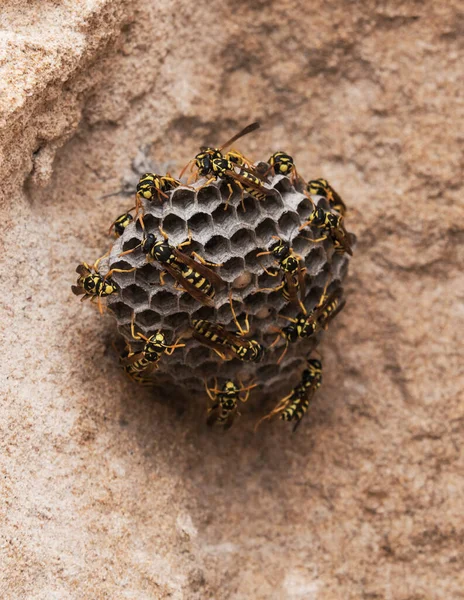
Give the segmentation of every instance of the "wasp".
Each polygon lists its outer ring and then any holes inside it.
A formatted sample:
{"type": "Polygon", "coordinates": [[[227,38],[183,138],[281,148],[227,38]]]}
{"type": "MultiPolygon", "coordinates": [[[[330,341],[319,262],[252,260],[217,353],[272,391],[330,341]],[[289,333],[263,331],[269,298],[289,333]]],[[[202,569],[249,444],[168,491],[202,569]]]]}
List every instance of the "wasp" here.
{"type": "Polygon", "coordinates": [[[236,332],[227,331],[224,326],[200,319],[196,319],[192,320],[193,337],[203,344],[211,348],[224,360],[235,358],[245,362],[258,362],[262,359],[265,349],[257,340],[246,338],[250,330],[248,315],[245,318],[245,328],[240,325],[233,307],[232,299],[230,296],[230,301],[231,309],[234,321],[237,328],[236,332]]]}
{"type": "Polygon", "coordinates": [[[217,267],[222,265],[206,261],[194,251],[190,257],[180,249],[191,243],[191,233],[189,232],[188,239],[176,247],[171,246],[167,234],[160,226],[160,231],[164,239],[159,241],[154,234],[149,233],[143,239],[140,245],[128,251],[121,253],[120,256],[133,252],[137,247],[141,247],[142,251],[148,258],[157,261],[163,268],[160,277],[160,283],[164,286],[164,277],[166,272],[170,274],[180,286],[198,301],[208,306],[214,306],[214,300],[217,289],[221,289],[225,285],[221,278],[208,267],[217,267]]]}
{"type": "Polygon", "coordinates": [[[195,165],[197,168],[197,176],[208,177],[213,174],[213,169],[212,160],[219,159],[225,158],[236,165],[243,166],[247,166],[251,167],[253,163],[240,153],[232,150],[225,154],[222,151],[229,146],[242,137],[256,130],[260,127],[259,123],[255,122],[250,124],[231,138],[219,148],[207,147],[202,147],[193,160],[188,162],[178,177],[181,178],[190,164],[192,170],[195,165]]]}
{"type": "Polygon", "coordinates": [[[337,211],[343,217],[346,213],[347,209],[344,202],[340,196],[330,185],[326,179],[320,178],[318,179],[308,181],[306,188],[307,192],[312,195],[319,195],[323,197],[328,201],[331,208],[337,211]]]}
{"type": "Polygon", "coordinates": [[[294,421],[295,423],[292,431],[295,432],[305,414],[306,414],[309,404],[315,393],[322,384],[322,363],[317,359],[307,359],[307,368],[303,371],[300,382],[287,396],[283,398],[271,412],[260,420],[256,425],[255,430],[263,420],[269,419],[280,413],[280,418],[285,421],[294,421]]]}
{"type": "Polygon", "coordinates": [[[238,400],[244,403],[248,400],[251,389],[255,388],[258,384],[253,384],[245,388],[241,382],[239,387],[231,380],[226,380],[221,389],[217,389],[217,381],[215,378],[214,387],[210,389],[205,379],[205,388],[208,396],[213,404],[208,410],[207,426],[211,426],[215,424],[222,425],[225,430],[229,429],[232,425],[236,417],[241,415],[238,411],[238,400]],[[246,394],[242,397],[241,395],[242,391],[246,394]]]}
{"type": "Polygon", "coordinates": [[[123,235],[126,228],[129,224],[133,222],[133,217],[131,213],[136,207],[132,207],[131,209],[117,217],[117,218],[111,225],[108,231],[109,236],[114,228],[114,237],[118,238],[123,235]]]}
{"type": "Polygon", "coordinates": [[[271,348],[275,346],[282,336],[285,340],[285,347],[283,352],[278,361],[278,364],[282,361],[288,349],[289,344],[301,339],[309,338],[322,329],[327,329],[329,323],[344,307],[345,301],[342,297],[342,289],[337,290],[329,295],[326,294],[325,288],[316,307],[308,314],[300,313],[294,318],[287,317],[282,315],[279,316],[291,322],[289,325],[284,327],[278,331],[278,336],[272,344],[271,348]]]}
{"type": "Polygon", "coordinates": [[[343,224],[343,217],[324,210],[320,207],[315,207],[308,219],[299,229],[301,230],[308,226],[314,226],[323,231],[324,235],[317,239],[303,238],[313,242],[318,242],[329,238],[332,240],[336,254],[348,253],[351,257],[353,254],[350,242],[346,231],[343,224]]]}
{"type": "Polygon", "coordinates": [[[292,156],[286,153],[281,151],[277,151],[270,157],[268,161],[270,168],[274,173],[276,175],[280,174],[291,178],[293,182],[297,181],[299,178],[292,156]]]}
{"type": "Polygon", "coordinates": [[[155,370],[159,368],[158,364],[163,354],[170,356],[178,348],[184,347],[186,344],[179,344],[180,338],[172,345],[167,344],[165,334],[159,329],[151,336],[147,337],[140,332],[135,333],[135,312],[131,322],[131,333],[134,340],[141,340],[145,342],[143,348],[140,352],[135,353],[131,351],[130,344],[120,359],[120,363],[127,375],[134,381],[141,384],[149,385],[148,377],[155,370]]]}
{"type": "Polygon", "coordinates": [[[167,200],[168,196],[166,192],[170,191],[181,185],[181,182],[175,179],[168,173],[164,176],[162,176],[152,173],[146,173],[141,176],[136,188],[138,196],[150,201],[154,200],[155,195],[157,196],[159,201],[163,203],[163,198],[167,200]]]}
{"type": "MultiPolygon", "coordinates": [[[[262,288],[256,291],[268,291],[270,292],[281,291],[284,299],[300,306],[302,312],[306,314],[306,310],[303,303],[305,296],[305,277],[306,269],[301,266],[302,257],[294,253],[292,248],[288,242],[284,241],[279,236],[273,236],[276,240],[271,243],[266,252],[257,253],[257,257],[271,254],[274,258],[280,269],[283,273],[283,278],[281,284],[274,288],[262,288]]],[[[263,269],[269,276],[277,276],[278,273],[273,272],[263,267],[263,269]]]]}
{"type": "Polygon", "coordinates": [[[127,273],[134,271],[135,268],[125,270],[123,269],[112,269],[103,277],[98,271],[99,264],[107,255],[101,257],[91,266],[84,262],[77,267],[76,271],[79,275],[76,284],[71,286],[72,291],[76,296],[83,295],[81,302],[90,297],[91,302],[97,301],[100,314],[102,314],[103,310],[101,302],[101,298],[115,293],[119,291],[119,286],[111,279],[112,273],[123,272],[127,273]]]}
{"type": "Polygon", "coordinates": [[[221,178],[225,180],[229,191],[229,195],[223,210],[227,210],[231,198],[233,194],[233,188],[232,183],[235,183],[239,188],[241,192],[241,201],[243,210],[246,211],[243,203],[244,193],[248,194],[259,201],[265,200],[269,195],[273,195],[273,191],[264,187],[261,179],[251,172],[241,168],[237,173],[236,166],[232,161],[225,158],[216,158],[211,161],[212,165],[212,170],[210,179],[204,185],[206,186],[212,181],[217,178],[221,178]]]}

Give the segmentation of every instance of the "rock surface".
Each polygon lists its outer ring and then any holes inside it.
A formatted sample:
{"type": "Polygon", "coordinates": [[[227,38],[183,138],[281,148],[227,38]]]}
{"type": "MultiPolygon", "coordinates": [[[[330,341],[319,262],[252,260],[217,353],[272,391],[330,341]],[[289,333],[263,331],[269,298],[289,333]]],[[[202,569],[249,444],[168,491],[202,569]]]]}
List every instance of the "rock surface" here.
{"type": "Polygon", "coordinates": [[[0,175],[2,179],[2,249],[1,480],[0,594],[2,598],[264,599],[357,598],[408,600],[463,598],[463,461],[460,449],[464,418],[462,400],[463,259],[462,136],[458,130],[464,111],[460,89],[463,19],[458,3],[328,3],[247,2],[236,8],[208,3],[93,0],[31,3],[16,0],[2,3],[0,41],[0,175]],[[104,231],[131,200],[101,195],[116,190],[141,146],[150,145],[150,158],[177,173],[202,142],[219,143],[254,118],[265,128],[242,143],[245,152],[260,159],[281,148],[293,154],[302,175],[328,178],[353,208],[350,226],[359,239],[347,286],[348,305],[323,345],[325,379],[309,414],[295,436],[278,422],[253,433],[253,406],[226,436],[206,430],[198,403],[167,397],[156,403],[148,391],[136,390],[120,373],[112,350],[113,324],[88,306],[80,305],[69,291],[79,261],[93,261],[109,243],[104,231]]]}

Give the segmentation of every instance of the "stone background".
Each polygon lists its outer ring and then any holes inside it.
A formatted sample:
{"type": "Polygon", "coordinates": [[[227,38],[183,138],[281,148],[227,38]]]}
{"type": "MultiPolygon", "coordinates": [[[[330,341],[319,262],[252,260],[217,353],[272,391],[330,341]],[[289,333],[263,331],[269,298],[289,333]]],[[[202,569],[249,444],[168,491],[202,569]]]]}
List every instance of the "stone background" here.
{"type": "Polygon", "coordinates": [[[463,460],[460,443],[463,431],[463,282],[462,117],[463,14],[457,2],[251,1],[233,4],[178,0],[6,1],[0,7],[0,150],[2,257],[0,309],[2,333],[0,444],[0,597],[7,599],[343,599],[408,600],[464,598],[463,460]],[[253,407],[227,435],[205,429],[200,405],[166,397],[157,404],[148,391],[137,390],[120,373],[112,349],[113,321],[76,301],[69,290],[80,260],[93,261],[109,244],[104,230],[131,200],[100,195],[117,189],[139,148],[151,143],[150,157],[176,172],[204,141],[218,143],[255,118],[264,128],[241,143],[244,152],[261,159],[278,148],[291,152],[305,177],[327,176],[352,208],[350,226],[359,239],[347,286],[348,304],[323,344],[325,381],[308,417],[294,437],[278,422],[253,433],[253,407]]]}

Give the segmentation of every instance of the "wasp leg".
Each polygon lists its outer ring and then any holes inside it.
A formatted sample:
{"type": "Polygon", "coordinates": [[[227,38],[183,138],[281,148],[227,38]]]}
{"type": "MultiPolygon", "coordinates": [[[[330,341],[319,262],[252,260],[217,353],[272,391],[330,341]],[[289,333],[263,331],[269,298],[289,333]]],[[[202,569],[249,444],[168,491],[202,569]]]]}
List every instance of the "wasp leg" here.
{"type": "Polygon", "coordinates": [[[165,350],[165,354],[169,356],[171,356],[175,350],[175,349],[183,347],[185,347],[185,344],[179,344],[180,339],[181,341],[182,336],[180,336],[176,341],[175,343],[170,346],[165,350]]]}
{"type": "Polygon", "coordinates": [[[316,243],[328,239],[328,237],[329,236],[325,235],[315,239],[304,236],[301,236],[301,238],[311,242],[314,243],[316,243]]]}
{"type": "Polygon", "coordinates": [[[191,252],[191,256],[196,259],[202,264],[206,266],[215,267],[219,267],[223,266],[223,263],[215,263],[208,261],[195,252],[191,252]]]}
{"type": "Polygon", "coordinates": [[[234,191],[232,186],[228,181],[227,183],[227,187],[229,191],[229,195],[226,202],[224,207],[224,211],[228,209],[228,206],[231,199],[233,195],[234,191]]]}
{"type": "Polygon", "coordinates": [[[242,328],[237,318],[233,305],[232,292],[229,293],[229,298],[232,315],[237,328],[241,335],[246,336],[249,332],[250,330],[248,314],[246,314],[245,319],[245,328],[242,328]]]}
{"type": "Polygon", "coordinates": [[[109,271],[107,273],[103,278],[103,281],[112,276],[113,273],[129,273],[135,271],[136,271],[136,267],[134,267],[130,269],[112,269],[109,271]]]}

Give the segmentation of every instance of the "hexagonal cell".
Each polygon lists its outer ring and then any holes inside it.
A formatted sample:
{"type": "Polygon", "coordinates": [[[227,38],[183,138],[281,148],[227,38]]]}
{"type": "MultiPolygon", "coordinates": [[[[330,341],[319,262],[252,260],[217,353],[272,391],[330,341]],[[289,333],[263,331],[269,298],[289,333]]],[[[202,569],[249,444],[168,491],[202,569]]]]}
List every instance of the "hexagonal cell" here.
{"type": "Polygon", "coordinates": [[[160,270],[155,267],[153,263],[148,263],[137,270],[135,279],[136,283],[152,285],[153,284],[159,284],[159,278],[160,270]]]}
{"type": "Polygon", "coordinates": [[[280,217],[278,222],[280,231],[285,238],[289,240],[298,235],[298,231],[300,226],[300,221],[297,215],[293,212],[286,212],[280,217]]]}
{"type": "MultiPolygon", "coordinates": [[[[160,218],[156,218],[152,215],[146,213],[142,219],[144,225],[145,231],[150,232],[155,232],[155,236],[158,232],[158,227],[160,222],[160,218]]],[[[138,233],[143,233],[143,229],[138,218],[136,221],[136,229],[138,233]]]]}
{"type": "Polygon", "coordinates": [[[164,324],[174,329],[185,326],[189,321],[189,315],[185,312],[179,312],[174,314],[166,316],[164,319],[164,324]]]}
{"type": "Polygon", "coordinates": [[[118,301],[110,304],[109,308],[120,322],[126,322],[130,320],[132,316],[132,312],[131,308],[122,302],[118,301]]]}
{"type": "Polygon", "coordinates": [[[135,323],[145,330],[152,329],[160,327],[161,323],[161,319],[160,315],[156,312],[152,310],[147,310],[142,311],[135,314],[135,323]]]}
{"type": "Polygon", "coordinates": [[[226,256],[229,250],[229,241],[221,235],[215,235],[206,243],[204,247],[206,252],[211,256],[213,256],[216,258],[226,256]]]}
{"type": "Polygon", "coordinates": [[[136,284],[132,284],[123,289],[122,294],[122,298],[126,301],[133,307],[138,306],[142,304],[148,303],[148,294],[143,288],[136,284]]]}
{"type": "Polygon", "coordinates": [[[298,204],[297,211],[300,216],[302,220],[306,220],[309,216],[313,210],[313,206],[311,202],[308,198],[305,198],[298,204]]]}
{"type": "Polygon", "coordinates": [[[185,311],[189,314],[193,314],[193,313],[197,308],[199,304],[198,300],[196,299],[187,292],[185,292],[180,296],[179,301],[179,310],[185,311]]]}
{"type": "Polygon", "coordinates": [[[232,318],[232,315],[229,302],[223,305],[217,310],[217,319],[220,323],[225,324],[230,322],[232,318]]]}
{"type": "Polygon", "coordinates": [[[161,290],[152,297],[151,302],[151,307],[155,310],[160,310],[163,314],[167,312],[172,312],[178,308],[178,296],[166,290],[161,290]]]}
{"type": "Polygon", "coordinates": [[[229,226],[231,222],[230,218],[229,209],[225,210],[223,204],[219,205],[212,213],[212,219],[214,223],[215,227],[219,229],[225,227],[229,224],[229,226]]]}
{"type": "Polygon", "coordinates": [[[267,302],[267,297],[265,293],[261,292],[257,292],[255,293],[251,293],[246,296],[245,301],[246,305],[246,309],[250,314],[254,314],[260,310],[267,302]]]}
{"type": "Polygon", "coordinates": [[[198,346],[192,348],[188,350],[186,358],[192,367],[196,367],[200,366],[209,359],[213,350],[205,346],[198,345],[198,346]]]}
{"type": "Polygon", "coordinates": [[[256,222],[260,215],[259,202],[250,196],[244,197],[243,205],[238,212],[238,216],[241,221],[248,224],[253,227],[255,226],[256,222]]]}
{"type": "Polygon", "coordinates": [[[326,262],[324,251],[322,247],[317,247],[319,248],[314,248],[306,255],[305,260],[307,271],[310,275],[314,276],[318,274],[326,262]]]}
{"type": "Polygon", "coordinates": [[[258,285],[259,289],[268,288],[272,288],[276,287],[280,284],[282,277],[280,273],[280,269],[271,261],[271,264],[267,270],[270,272],[274,272],[276,273],[275,277],[265,272],[259,275],[258,280],[258,285]]]}
{"type": "Polygon", "coordinates": [[[244,260],[239,257],[234,257],[224,262],[218,273],[223,280],[228,282],[232,282],[236,278],[242,274],[244,266],[244,260]]]}
{"type": "Polygon", "coordinates": [[[263,306],[254,314],[255,318],[260,319],[266,319],[270,318],[273,313],[275,313],[275,309],[267,304],[263,306]]]}
{"type": "Polygon", "coordinates": [[[232,282],[232,288],[242,290],[248,287],[254,281],[254,276],[251,272],[247,271],[243,271],[244,265],[243,259],[235,258],[237,259],[231,259],[226,265],[235,261],[235,265],[229,265],[229,273],[233,276],[235,275],[232,282]]]}
{"type": "Polygon", "coordinates": [[[123,243],[122,248],[123,252],[130,250],[131,250],[139,246],[140,246],[140,241],[137,237],[133,237],[123,243]]]}
{"type": "Polygon", "coordinates": [[[195,194],[194,190],[191,190],[184,187],[180,187],[172,191],[171,200],[171,204],[180,210],[186,212],[194,206],[195,200],[195,194]]]}
{"type": "Polygon", "coordinates": [[[192,319],[200,319],[209,321],[214,322],[215,313],[215,309],[212,307],[202,306],[192,314],[192,319]]]}
{"type": "Polygon", "coordinates": [[[187,225],[185,221],[179,217],[173,214],[170,214],[165,217],[163,221],[162,226],[167,235],[172,238],[171,243],[178,245],[179,242],[187,238],[188,232],[187,225]]]}
{"type": "Polygon", "coordinates": [[[258,243],[267,248],[272,239],[273,236],[277,235],[277,231],[276,224],[271,218],[266,218],[257,226],[256,230],[256,234],[258,239],[258,243]]]}
{"type": "Polygon", "coordinates": [[[269,195],[260,205],[261,209],[268,214],[272,215],[272,216],[277,219],[283,209],[283,203],[281,197],[276,195],[274,196],[269,195]]]}
{"type": "Polygon", "coordinates": [[[285,194],[290,192],[293,191],[293,186],[289,179],[287,177],[283,177],[278,181],[274,185],[273,187],[282,194],[285,194]]]}
{"type": "Polygon", "coordinates": [[[292,247],[294,252],[300,255],[304,256],[306,253],[309,247],[309,243],[306,239],[305,241],[304,237],[298,236],[299,237],[294,237],[292,241],[292,247]]]}
{"type": "Polygon", "coordinates": [[[243,256],[256,247],[255,241],[255,237],[254,232],[246,229],[241,229],[232,236],[231,240],[231,247],[233,251],[242,256],[243,256]]]}
{"type": "Polygon", "coordinates": [[[211,213],[218,204],[222,202],[222,199],[220,195],[219,191],[215,186],[209,185],[197,191],[197,201],[200,209],[205,210],[211,213]]]}
{"type": "Polygon", "coordinates": [[[212,219],[210,215],[206,213],[200,212],[189,219],[188,223],[188,227],[194,235],[200,235],[204,238],[207,234],[207,230],[210,230],[212,227],[212,219]]]}

